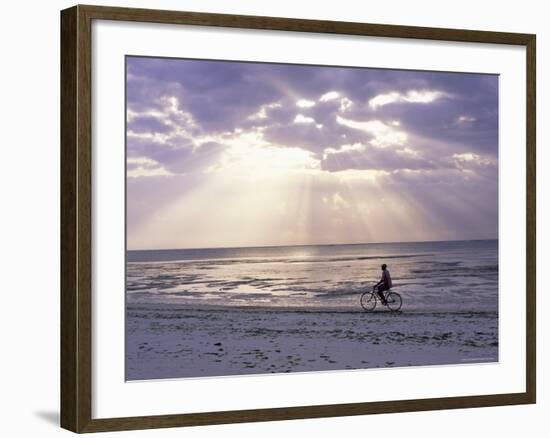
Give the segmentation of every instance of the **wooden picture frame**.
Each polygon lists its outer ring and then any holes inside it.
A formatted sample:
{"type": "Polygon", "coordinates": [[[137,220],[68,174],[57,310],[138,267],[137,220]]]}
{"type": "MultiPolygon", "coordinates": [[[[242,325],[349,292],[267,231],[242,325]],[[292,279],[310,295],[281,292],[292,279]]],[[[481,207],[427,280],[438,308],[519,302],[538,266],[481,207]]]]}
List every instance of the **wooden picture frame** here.
{"type": "Polygon", "coordinates": [[[61,11],[61,427],[76,432],[89,432],[298,419],[508,405],[536,403],[536,297],[535,284],[536,254],[535,243],[536,191],[535,122],[536,100],[535,57],[536,35],[526,34],[326,21],[283,18],[88,6],[80,5],[61,11]],[[91,152],[92,130],[92,93],[91,89],[92,47],[92,20],[107,20],[301,32],[480,43],[524,46],[526,50],[526,140],[527,165],[526,222],[526,311],[526,392],[517,393],[324,405],[167,415],[157,415],[121,418],[92,418],[92,182],[92,156],[91,152]]]}

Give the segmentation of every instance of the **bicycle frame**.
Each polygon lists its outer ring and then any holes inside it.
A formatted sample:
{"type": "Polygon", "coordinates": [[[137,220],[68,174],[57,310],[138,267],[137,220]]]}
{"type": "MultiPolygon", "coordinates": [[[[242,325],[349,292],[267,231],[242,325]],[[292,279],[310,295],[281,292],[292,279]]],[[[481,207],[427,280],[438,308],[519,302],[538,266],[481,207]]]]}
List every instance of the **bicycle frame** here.
{"type": "MultiPolygon", "coordinates": [[[[376,300],[380,300],[380,296],[378,292],[378,288],[373,288],[371,291],[373,295],[374,295],[376,300]]],[[[384,299],[387,299],[388,296],[391,291],[391,289],[387,289],[383,291],[384,299]]]]}

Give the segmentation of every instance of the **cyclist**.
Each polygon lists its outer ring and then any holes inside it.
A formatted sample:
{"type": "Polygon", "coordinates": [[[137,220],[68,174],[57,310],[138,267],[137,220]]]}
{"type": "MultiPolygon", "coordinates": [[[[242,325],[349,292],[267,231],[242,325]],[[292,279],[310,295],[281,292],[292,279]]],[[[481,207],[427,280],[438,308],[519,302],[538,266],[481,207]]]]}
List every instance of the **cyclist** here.
{"type": "Polygon", "coordinates": [[[378,296],[379,296],[383,305],[387,305],[384,294],[383,292],[390,289],[392,286],[392,282],[390,274],[386,264],[381,264],[382,275],[380,281],[373,287],[377,290],[378,296]]]}

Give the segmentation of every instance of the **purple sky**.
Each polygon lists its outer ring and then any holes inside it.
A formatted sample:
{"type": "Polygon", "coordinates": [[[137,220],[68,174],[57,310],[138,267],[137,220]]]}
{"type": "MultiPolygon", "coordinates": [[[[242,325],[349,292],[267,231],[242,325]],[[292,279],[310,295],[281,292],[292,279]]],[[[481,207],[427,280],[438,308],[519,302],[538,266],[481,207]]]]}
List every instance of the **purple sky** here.
{"type": "Polygon", "coordinates": [[[127,91],[128,249],[238,246],[496,238],[498,230],[498,76],[490,75],[288,65],[128,57],[127,62],[127,91]]]}

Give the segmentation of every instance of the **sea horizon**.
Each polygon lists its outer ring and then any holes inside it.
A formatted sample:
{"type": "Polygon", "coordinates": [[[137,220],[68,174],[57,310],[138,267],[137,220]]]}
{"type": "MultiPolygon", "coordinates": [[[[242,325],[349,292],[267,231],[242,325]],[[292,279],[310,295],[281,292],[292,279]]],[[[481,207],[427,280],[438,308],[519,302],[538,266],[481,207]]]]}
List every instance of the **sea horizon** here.
{"type": "Polygon", "coordinates": [[[297,247],[318,246],[365,245],[415,243],[427,243],[450,242],[462,242],[485,241],[498,241],[499,237],[495,238],[458,239],[445,239],[423,240],[384,241],[362,242],[348,243],[344,242],[332,243],[321,243],[299,244],[283,244],[261,245],[228,246],[216,246],[167,248],[150,248],[126,249],[126,252],[155,251],[168,251],[214,249],[238,249],[261,248],[276,248],[297,247]]]}

